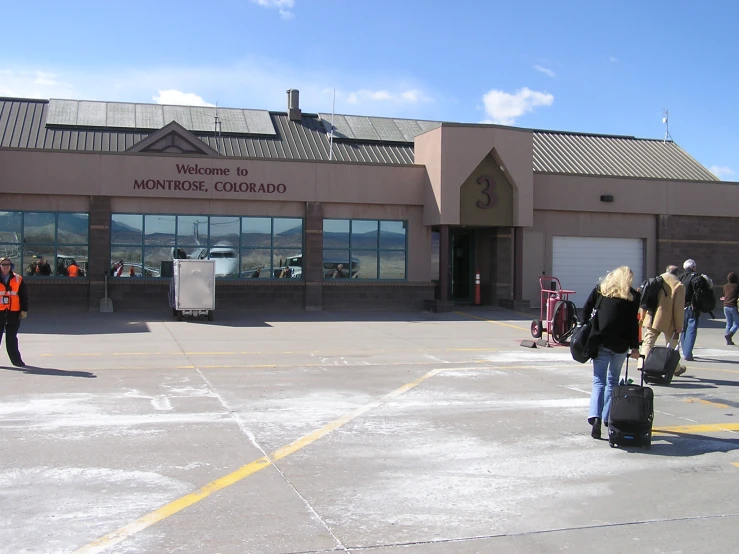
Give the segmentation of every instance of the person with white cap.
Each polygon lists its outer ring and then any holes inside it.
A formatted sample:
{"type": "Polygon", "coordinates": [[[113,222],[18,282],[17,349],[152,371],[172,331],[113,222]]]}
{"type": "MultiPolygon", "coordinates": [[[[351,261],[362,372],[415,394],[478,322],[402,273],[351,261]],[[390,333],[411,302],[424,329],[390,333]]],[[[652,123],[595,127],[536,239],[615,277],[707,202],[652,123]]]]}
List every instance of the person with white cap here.
{"type": "MultiPolygon", "coordinates": [[[[695,288],[694,285],[695,279],[698,275],[696,271],[696,262],[692,259],[686,259],[683,265],[684,271],[679,278],[685,289],[684,323],[682,328],[681,341],[683,353],[683,359],[686,361],[693,361],[693,350],[696,340],[701,312],[695,304],[694,299],[695,288]]],[[[714,286],[712,282],[704,275],[710,287],[714,286]]]]}
{"type": "Polygon", "coordinates": [[[27,315],[29,309],[27,288],[21,276],[13,272],[13,264],[10,258],[3,256],[0,260],[0,342],[2,339],[2,335],[5,334],[6,349],[11,362],[16,367],[26,367],[19,352],[17,335],[21,322],[27,315]]]}

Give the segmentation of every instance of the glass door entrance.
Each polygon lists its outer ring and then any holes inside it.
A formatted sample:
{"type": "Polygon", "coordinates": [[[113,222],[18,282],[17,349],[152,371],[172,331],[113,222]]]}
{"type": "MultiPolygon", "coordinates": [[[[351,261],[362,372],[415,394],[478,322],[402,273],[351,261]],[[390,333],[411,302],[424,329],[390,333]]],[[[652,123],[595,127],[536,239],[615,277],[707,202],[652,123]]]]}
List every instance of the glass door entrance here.
{"type": "Polygon", "coordinates": [[[453,231],[450,242],[452,250],[451,254],[452,276],[452,300],[461,303],[471,303],[472,299],[474,274],[473,263],[474,242],[472,232],[467,230],[462,231],[453,231]]]}

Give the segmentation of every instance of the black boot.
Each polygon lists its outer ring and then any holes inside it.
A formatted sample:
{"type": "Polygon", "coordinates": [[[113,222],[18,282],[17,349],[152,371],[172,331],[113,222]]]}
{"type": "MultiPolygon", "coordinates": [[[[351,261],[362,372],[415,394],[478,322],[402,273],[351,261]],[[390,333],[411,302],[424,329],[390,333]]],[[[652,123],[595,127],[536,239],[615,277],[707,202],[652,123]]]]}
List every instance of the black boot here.
{"type": "Polygon", "coordinates": [[[734,344],[732,338],[733,340],[734,333],[729,333],[731,334],[725,335],[726,343],[728,345],[736,345],[734,344]]]}
{"type": "Polygon", "coordinates": [[[599,418],[595,418],[592,424],[592,426],[591,437],[595,439],[601,439],[601,419],[599,418]]]}

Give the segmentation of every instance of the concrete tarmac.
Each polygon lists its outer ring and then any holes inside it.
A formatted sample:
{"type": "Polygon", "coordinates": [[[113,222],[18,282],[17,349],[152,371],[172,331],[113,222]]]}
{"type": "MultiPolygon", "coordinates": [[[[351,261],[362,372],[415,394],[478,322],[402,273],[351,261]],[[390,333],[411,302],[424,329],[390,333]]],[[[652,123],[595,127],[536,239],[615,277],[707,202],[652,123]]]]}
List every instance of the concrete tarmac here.
{"type": "Polygon", "coordinates": [[[739,550],[739,347],[725,346],[722,321],[703,319],[689,371],[668,386],[656,386],[653,449],[609,448],[607,440],[592,440],[587,419],[593,368],[574,362],[565,347],[526,349],[518,344],[529,337],[529,317],[503,309],[466,307],[454,313],[291,313],[257,314],[215,311],[215,320],[174,320],[169,313],[119,313],[31,314],[21,327],[20,347],[28,367],[20,370],[0,361],[0,552],[231,553],[283,554],[336,552],[394,554],[590,552],[727,553],[739,550]]]}

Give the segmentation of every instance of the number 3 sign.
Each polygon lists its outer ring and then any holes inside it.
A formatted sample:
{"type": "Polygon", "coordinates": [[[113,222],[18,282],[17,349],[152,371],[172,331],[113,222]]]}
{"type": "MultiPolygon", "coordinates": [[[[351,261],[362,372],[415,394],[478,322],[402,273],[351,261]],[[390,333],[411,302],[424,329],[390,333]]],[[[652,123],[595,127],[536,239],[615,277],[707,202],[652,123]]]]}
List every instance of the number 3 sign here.
{"type": "Polygon", "coordinates": [[[496,183],[494,179],[491,179],[487,176],[481,176],[475,181],[479,184],[484,186],[481,192],[485,199],[476,201],[476,206],[482,209],[489,209],[495,207],[498,203],[498,197],[496,193],[496,183]]]}

